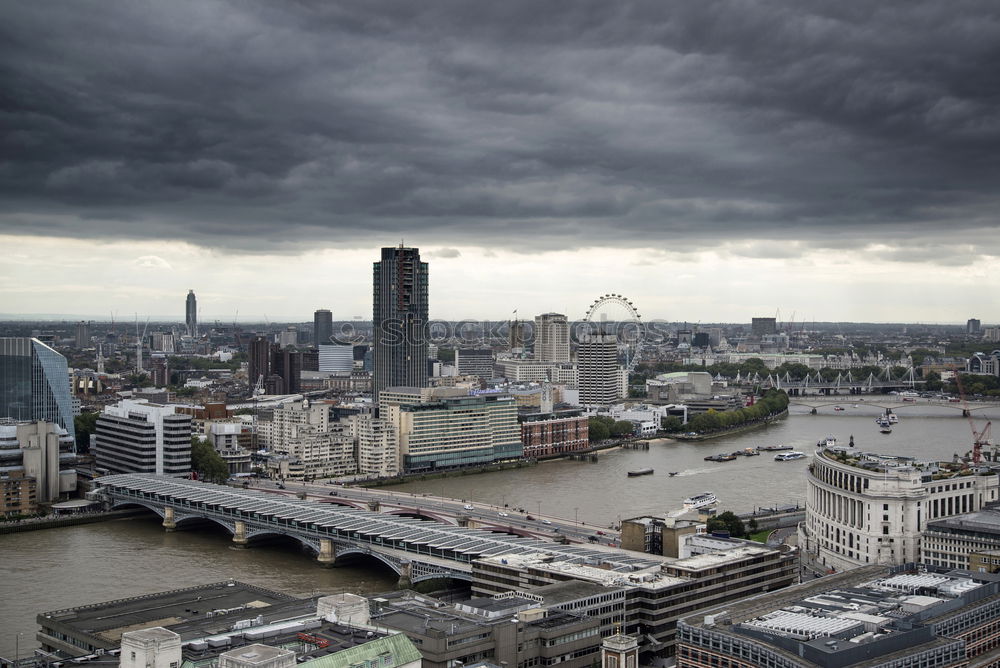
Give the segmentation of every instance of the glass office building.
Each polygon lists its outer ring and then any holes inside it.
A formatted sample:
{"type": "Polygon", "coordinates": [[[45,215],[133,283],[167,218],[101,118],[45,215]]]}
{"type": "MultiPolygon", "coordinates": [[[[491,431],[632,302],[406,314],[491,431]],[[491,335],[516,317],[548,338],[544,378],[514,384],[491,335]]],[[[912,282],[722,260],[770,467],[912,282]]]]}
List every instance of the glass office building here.
{"type": "Polygon", "coordinates": [[[11,418],[17,421],[43,420],[61,425],[75,440],[75,430],[67,362],[65,357],[37,339],[25,337],[0,337],[0,418],[11,418]]]}

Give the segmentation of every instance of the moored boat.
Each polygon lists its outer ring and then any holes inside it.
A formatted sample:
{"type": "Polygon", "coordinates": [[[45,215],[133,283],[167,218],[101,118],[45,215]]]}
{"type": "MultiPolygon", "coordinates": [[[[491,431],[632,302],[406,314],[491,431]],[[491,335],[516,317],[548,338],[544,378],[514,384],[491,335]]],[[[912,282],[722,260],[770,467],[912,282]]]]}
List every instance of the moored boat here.
{"type": "Polygon", "coordinates": [[[794,448],[789,445],[782,445],[778,445],[764,446],[759,448],[760,451],[765,451],[769,452],[778,451],[791,450],[794,448]]]}
{"type": "Polygon", "coordinates": [[[648,468],[644,468],[631,471],[628,471],[627,475],[630,477],[634,477],[653,474],[655,469],[646,467],[648,468]]]}

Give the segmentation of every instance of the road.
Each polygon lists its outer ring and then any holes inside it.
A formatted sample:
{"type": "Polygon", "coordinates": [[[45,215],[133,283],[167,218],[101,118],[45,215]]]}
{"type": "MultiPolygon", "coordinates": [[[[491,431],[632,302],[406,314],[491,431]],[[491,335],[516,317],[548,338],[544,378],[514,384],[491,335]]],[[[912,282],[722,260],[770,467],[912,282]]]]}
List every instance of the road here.
{"type": "Polygon", "coordinates": [[[294,496],[305,492],[307,499],[323,502],[351,501],[363,506],[376,499],[384,511],[401,510],[419,510],[430,515],[440,515],[452,517],[463,515],[486,527],[517,529],[543,539],[558,540],[561,535],[572,542],[618,547],[621,533],[612,529],[590,525],[585,522],[527,512],[523,509],[510,506],[504,507],[464,500],[438,497],[427,494],[414,494],[383,489],[371,489],[340,484],[329,481],[306,483],[284,480],[284,489],[279,488],[277,482],[269,480],[250,481],[250,488],[266,492],[294,496]]]}

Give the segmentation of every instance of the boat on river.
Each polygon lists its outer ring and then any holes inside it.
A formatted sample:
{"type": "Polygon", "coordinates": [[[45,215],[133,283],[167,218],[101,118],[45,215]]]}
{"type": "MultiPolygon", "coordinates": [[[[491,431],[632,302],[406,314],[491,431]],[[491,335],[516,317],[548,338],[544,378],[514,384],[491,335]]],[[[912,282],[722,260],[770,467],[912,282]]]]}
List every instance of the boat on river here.
{"type": "Polygon", "coordinates": [[[628,477],[636,477],[645,475],[649,475],[654,473],[654,468],[645,468],[634,470],[627,473],[628,477]]]}
{"type": "Polygon", "coordinates": [[[782,445],[778,445],[764,446],[759,448],[760,451],[764,451],[769,452],[780,451],[791,450],[794,448],[789,445],[782,445]]]}
{"type": "Polygon", "coordinates": [[[730,454],[722,453],[721,454],[711,455],[704,458],[705,461],[722,462],[729,461],[733,461],[736,459],[736,455],[731,453],[730,454]]]}
{"type": "Polygon", "coordinates": [[[775,461],[788,461],[800,459],[807,457],[803,452],[797,451],[791,451],[793,452],[780,453],[774,457],[775,461]]]}
{"type": "Polygon", "coordinates": [[[683,504],[686,509],[696,509],[715,504],[718,500],[716,496],[713,492],[704,492],[685,499],[684,499],[683,504]]]}

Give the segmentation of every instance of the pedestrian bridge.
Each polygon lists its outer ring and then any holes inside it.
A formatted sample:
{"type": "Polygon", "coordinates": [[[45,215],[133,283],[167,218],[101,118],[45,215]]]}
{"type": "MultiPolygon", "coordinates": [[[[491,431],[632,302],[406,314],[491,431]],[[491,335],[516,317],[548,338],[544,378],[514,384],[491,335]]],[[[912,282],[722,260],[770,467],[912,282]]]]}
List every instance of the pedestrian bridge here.
{"type": "Polygon", "coordinates": [[[347,507],[190,480],[147,474],[121,474],[97,478],[90,498],[103,501],[109,509],[133,506],[144,506],[159,515],[168,531],[196,521],[210,521],[225,528],[233,537],[234,544],[247,547],[264,537],[283,536],[291,537],[315,554],[319,563],[332,567],[340,557],[362,555],[378,560],[399,575],[401,586],[436,578],[471,579],[472,562],[482,557],[534,552],[549,554],[567,563],[588,564],[607,564],[611,569],[625,573],[659,564],[653,557],[611,549],[558,544],[540,539],[493,532],[347,507]]]}

